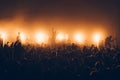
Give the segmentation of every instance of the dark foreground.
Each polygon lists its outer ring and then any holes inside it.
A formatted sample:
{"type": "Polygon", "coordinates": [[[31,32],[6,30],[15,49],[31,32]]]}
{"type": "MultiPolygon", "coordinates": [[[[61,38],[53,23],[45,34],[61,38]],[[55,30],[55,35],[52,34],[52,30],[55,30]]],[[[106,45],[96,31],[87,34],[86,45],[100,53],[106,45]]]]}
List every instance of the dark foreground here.
{"type": "Polygon", "coordinates": [[[72,44],[73,45],[63,45],[52,49],[49,47],[37,47],[29,45],[25,46],[19,44],[17,45],[9,45],[11,46],[5,45],[4,47],[0,47],[0,80],[120,80],[120,49],[116,47],[117,48],[104,48],[106,47],[96,48],[95,46],[87,47],[86,46],[80,47],[76,45],[72,44]]]}

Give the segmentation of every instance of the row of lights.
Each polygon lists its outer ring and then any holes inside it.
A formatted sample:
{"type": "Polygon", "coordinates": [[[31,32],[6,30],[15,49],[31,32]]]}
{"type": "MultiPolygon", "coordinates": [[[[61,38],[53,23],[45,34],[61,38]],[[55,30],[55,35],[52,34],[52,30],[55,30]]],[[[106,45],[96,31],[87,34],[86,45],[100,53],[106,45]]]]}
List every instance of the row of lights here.
{"type": "MultiPolygon", "coordinates": [[[[74,41],[78,42],[79,43],[83,43],[85,40],[85,38],[83,34],[79,33],[78,33],[74,35],[74,41]]],[[[61,40],[60,41],[64,40],[68,40],[69,38],[68,34],[58,34],[57,36],[57,40],[61,40]]],[[[97,33],[93,35],[93,39],[95,43],[97,43],[98,46],[101,39],[101,35],[98,33],[97,33]]]]}
{"type": "MultiPolygon", "coordinates": [[[[37,43],[46,43],[48,41],[49,37],[47,34],[43,33],[36,33],[34,39],[35,39],[37,43]]],[[[59,41],[65,41],[69,40],[69,35],[68,34],[60,33],[56,35],[56,40],[59,41]]],[[[74,41],[80,43],[84,42],[85,40],[84,35],[80,33],[78,33],[74,35],[74,41]]],[[[100,39],[101,41],[101,35],[98,33],[94,34],[93,37],[94,42],[96,42],[98,46],[100,39]]],[[[27,39],[25,34],[24,33],[20,33],[20,37],[22,42],[26,42],[26,38],[27,39]]],[[[4,33],[0,33],[0,37],[5,40],[6,38],[6,34],[4,33]]]]}

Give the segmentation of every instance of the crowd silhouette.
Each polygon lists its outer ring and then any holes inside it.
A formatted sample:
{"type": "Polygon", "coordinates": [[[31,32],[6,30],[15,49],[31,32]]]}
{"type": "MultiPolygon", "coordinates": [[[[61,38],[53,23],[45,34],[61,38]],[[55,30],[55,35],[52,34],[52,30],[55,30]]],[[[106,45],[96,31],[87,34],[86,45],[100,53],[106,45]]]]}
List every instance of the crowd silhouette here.
{"type": "Polygon", "coordinates": [[[107,39],[106,38],[107,42],[106,41],[105,46],[97,47],[93,45],[89,46],[78,46],[77,44],[71,43],[72,44],[55,45],[57,46],[52,48],[48,46],[43,47],[41,46],[36,46],[28,44],[27,45],[23,45],[20,40],[19,35],[21,33],[18,33],[18,36],[16,41],[10,44],[9,43],[9,42],[3,45],[3,41],[4,40],[0,39],[0,80],[105,80],[119,80],[120,78],[119,73],[120,75],[120,48],[118,47],[112,47],[109,40],[107,39]]]}

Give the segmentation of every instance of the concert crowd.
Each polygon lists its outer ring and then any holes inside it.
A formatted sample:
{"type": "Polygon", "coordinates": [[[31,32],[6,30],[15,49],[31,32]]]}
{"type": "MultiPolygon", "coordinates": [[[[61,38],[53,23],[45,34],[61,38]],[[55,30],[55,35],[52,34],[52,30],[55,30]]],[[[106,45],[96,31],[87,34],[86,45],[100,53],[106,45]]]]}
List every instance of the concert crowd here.
{"type": "Polygon", "coordinates": [[[31,44],[24,45],[20,42],[19,38],[19,36],[15,42],[11,44],[7,43],[3,45],[2,40],[0,40],[0,80],[119,80],[120,78],[120,48],[116,46],[112,47],[109,41],[110,41],[108,38],[108,40],[105,45],[105,46],[96,47],[95,45],[87,46],[86,45],[82,46],[78,46],[78,45],[73,43],[69,44],[55,45],[57,46],[50,48],[52,47],[47,46],[43,47],[44,46],[39,46],[29,45],[31,44]]]}

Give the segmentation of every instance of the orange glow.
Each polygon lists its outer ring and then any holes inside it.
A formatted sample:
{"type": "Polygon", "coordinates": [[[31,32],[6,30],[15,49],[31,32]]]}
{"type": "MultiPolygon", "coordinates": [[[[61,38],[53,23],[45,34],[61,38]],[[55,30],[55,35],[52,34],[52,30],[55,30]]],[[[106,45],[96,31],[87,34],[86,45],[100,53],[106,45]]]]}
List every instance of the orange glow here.
{"type": "Polygon", "coordinates": [[[1,36],[4,40],[5,44],[7,41],[11,42],[16,41],[17,33],[20,32],[21,32],[21,34],[20,38],[23,44],[24,43],[46,43],[50,42],[51,44],[51,39],[53,35],[51,34],[52,32],[51,28],[53,27],[55,32],[54,36],[55,42],[64,42],[64,40],[67,44],[67,41],[71,43],[74,42],[78,44],[85,43],[92,44],[104,40],[105,38],[105,37],[110,33],[106,31],[104,27],[108,25],[103,25],[95,23],[87,24],[87,22],[78,21],[79,23],[75,24],[77,23],[72,22],[62,21],[61,19],[57,21],[58,20],[52,21],[50,19],[50,23],[49,24],[47,23],[46,22],[47,19],[45,19],[45,23],[43,19],[38,20],[34,20],[29,23],[29,21],[27,22],[26,20],[24,23],[24,18],[23,16],[16,15],[16,17],[11,20],[0,21],[0,32],[1,36]],[[93,33],[91,37],[91,34],[92,32],[100,33],[100,37],[93,39],[93,33]],[[23,17],[23,19],[21,18],[23,17]],[[96,27],[97,25],[97,29],[96,27]],[[50,41],[49,39],[50,37],[50,41]],[[48,33],[50,34],[47,34],[48,33]],[[84,33],[86,34],[83,34],[84,33]],[[85,35],[87,36],[84,36],[85,35]]]}
{"type": "MultiPolygon", "coordinates": [[[[60,27],[59,27],[55,27],[54,32],[55,30],[55,34],[53,35],[52,35],[52,31],[50,26],[50,28],[48,28],[49,25],[42,23],[31,23],[30,25],[24,24],[22,24],[16,21],[16,23],[11,21],[12,22],[5,22],[0,24],[0,29],[1,39],[2,37],[5,43],[8,41],[11,42],[16,41],[17,38],[16,38],[18,34],[19,31],[20,33],[20,38],[22,43],[51,43],[52,40],[50,39],[53,37],[51,36],[55,36],[52,38],[56,40],[53,40],[53,41],[60,43],[58,42],[65,43],[63,42],[67,43],[71,42],[69,43],[85,44],[83,43],[88,44],[95,44],[99,43],[103,41],[104,42],[106,36],[108,35],[106,31],[98,28],[99,29],[93,28],[90,29],[84,28],[84,24],[82,29],[81,26],[82,25],[71,25],[71,22],[68,28],[68,25],[60,25],[60,27]],[[95,33],[95,34],[93,33],[94,31],[95,33]],[[76,27],[77,26],[79,27],[76,27]],[[30,28],[27,28],[28,27],[30,28]]],[[[58,26],[57,25],[56,23],[55,26],[58,26]]],[[[85,25],[88,26],[90,25],[85,25]]],[[[53,26],[54,28],[54,24],[53,26]]],[[[91,24],[90,26],[92,26],[91,24]]],[[[96,24],[95,26],[97,26],[96,24]]]]}
{"type": "Polygon", "coordinates": [[[59,33],[56,37],[56,39],[60,41],[64,40],[68,40],[69,37],[68,34],[59,33]]]}
{"type": "Polygon", "coordinates": [[[63,40],[64,38],[64,34],[61,34],[61,33],[57,35],[57,39],[59,40],[63,40]]]}
{"type": "Polygon", "coordinates": [[[25,42],[26,38],[25,34],[23,33],[21,33],[20,36],[22,42],[25,42]]]}
{"type": "Polygon", "coordinates": [[[100,34],[95,34],[93,38],[94,38],[94,42],[98,43],[99,42],[101,38],[100,34]]]}
{"type": "Polygon", "coordinates": [[[101,39],[101,35],[99,34],[94,34],[93,38],[94,40],[95,43],[96,41],[96,46],[99,47],[99,43],[101,39]]]}
{"type": "Polygon", "coordinates": [[[3,31],[1,34],[0,32],[1,35],[1,37],[4,41],[6,39],[6,35],[3,31]]]}
{"type": "Polygon", "coordinates": [[[67,34],[65,34],[64,38],[65,36],[65,40],[68,40],[69,39],[69,35],[67,34]]]}
{"type": "Polygon", "coordinates": [[[36,36],[37,43],[46,43],[48,40],[48,36],[44,33],[37,33],[36,36]]]}
{"type": "Polygon", "coordinates": [[[74,38],[76,42],[78,42],[82,43],[84,41],[84,37],[83,34],[79,34],[79,33],[75,35],[74,38]]]}

